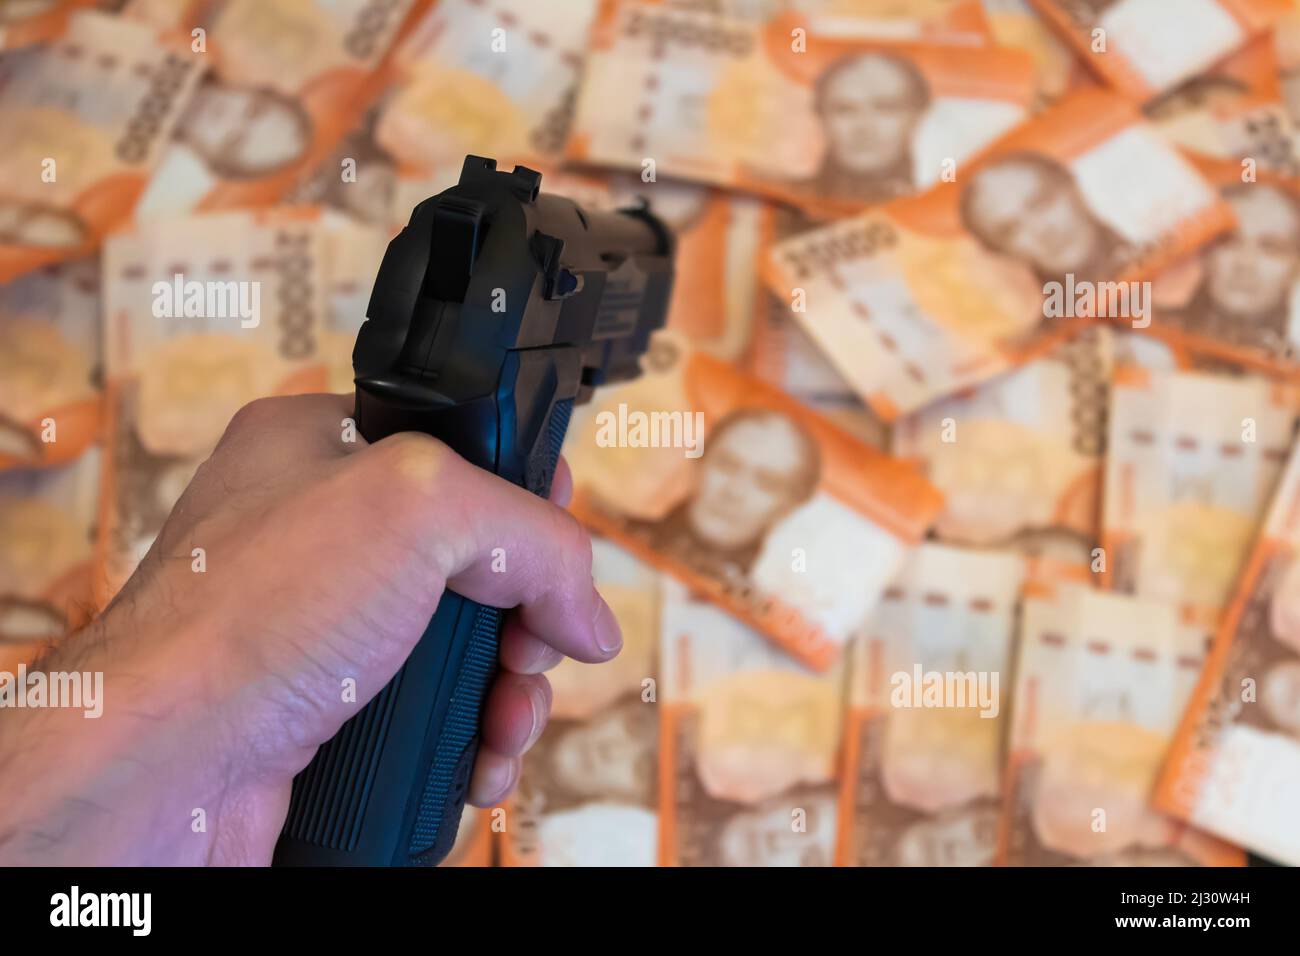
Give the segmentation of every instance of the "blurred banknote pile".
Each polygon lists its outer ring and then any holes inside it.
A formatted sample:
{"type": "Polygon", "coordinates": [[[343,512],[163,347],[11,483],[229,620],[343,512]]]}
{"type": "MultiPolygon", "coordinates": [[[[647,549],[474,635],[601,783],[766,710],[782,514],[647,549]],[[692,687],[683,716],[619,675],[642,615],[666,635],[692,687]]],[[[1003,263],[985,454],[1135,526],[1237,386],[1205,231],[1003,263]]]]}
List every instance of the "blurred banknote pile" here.
{"type": "Polygon", "coordinates": [[[626,649],[613,664],[557,667],[552,724],[525,760],[519,789],[503,807],[467,814],[454,862],[511,865],[1239,865],[1254,855],[1300,865],[1300,368],[1300,2],[1269,0],[0,0],[0,669],[13,667],[91,616],[127,579],[236,408],[258,396],[351,387],[350,352],[383,250],[418,201],[455,183],[468,152],[541,170],[544,188],[601,209],[646,199],[678,234],[678,268],[670,317],[634,382],[601,392],[575,415],[565,450],[576,478],[572,509],[595,536],[595,577],[623,625],[626,649]]]}

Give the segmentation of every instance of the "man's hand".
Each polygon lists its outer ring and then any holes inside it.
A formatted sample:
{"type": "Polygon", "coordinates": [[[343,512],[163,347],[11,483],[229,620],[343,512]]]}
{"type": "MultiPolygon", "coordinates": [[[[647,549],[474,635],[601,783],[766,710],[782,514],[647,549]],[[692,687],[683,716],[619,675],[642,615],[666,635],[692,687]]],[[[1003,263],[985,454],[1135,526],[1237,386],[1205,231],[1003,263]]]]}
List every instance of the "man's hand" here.
{"type": "MultiPolygon", "coordinates": [[[[501,635],[501,672],[484,706],[483,740],[470,791],[470,801],[484,807],[502,799],[517,782],[521,755],[537,738],[547,721],[552,695],[543,673],[567,655],[588,663],[610,659],[622,646],[618,625],[592,584],[590,539],[564,510],[469,464],[436,440],[417,434],[397,434],[372,445],[342,440],[352,397],[316,395],[261,400],[241,409],[178,503],[140,567],[99,619],[46,654],[36,667],[43,670],[104,672],[104,714],[87,720],[79,710],[11,710],[0,716],[0,864],[268,864],[286,814],[293,775],[395,674],[423,632],[445,587],[488,606],[516,607],[501,635]],[[493,571],[492,554],[499,547],[506,553],[506,572],[493,571]],[[356,702],[343,702],[347,679],[356,681],[356,702]],[[204,571],[193,570],[201,547],[204,571]]],[[[572,481],[564,467],[557,470],[552,499],[566,502],[572,481]]]]}

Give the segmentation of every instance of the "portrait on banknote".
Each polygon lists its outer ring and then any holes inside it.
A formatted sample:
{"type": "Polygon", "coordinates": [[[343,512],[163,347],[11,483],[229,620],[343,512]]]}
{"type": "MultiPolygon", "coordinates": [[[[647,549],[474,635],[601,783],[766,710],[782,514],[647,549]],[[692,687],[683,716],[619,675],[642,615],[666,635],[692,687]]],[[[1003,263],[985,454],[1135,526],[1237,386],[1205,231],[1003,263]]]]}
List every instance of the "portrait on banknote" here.
{"type": "Polygon", "coordinates": [[[1234,723],[1264,733],[1282,734],[1300,741],[1300,561],[1279,553],[1263,566],[1257,586],[1242,610],[1237,632],[1250,639],[1235,641],[1220,681],[1220,701],[1232,707],[1225,715],[1234,723]],[[1257,703],[1253,706],[1239,705],[1243,681],[1251,681],[1257,686],[1257,703]]]}
{"type": "Polygon", "coordinates": [[[833,63],[817,79],[813,88],[813,108],[826,142],[822,160],[815,176],[805,184],[818,194],[878,202],[914,191],[913,136],[931,98],[925,78],[908,59],[883,52],[871,52],[843,58],[833,63]]]}
{"type": "Polygon", "coordinates": [[[179,122],[175,135],[177,143],[182,145],[216,177],[231,180],[254,179],[272,174],[299,161],[313,138],[312,120],[295,97],[268,87],[243,86],[208,77],[197,88],[179,122]]]}
{"type": "Polygon", "coordinates": [[[1235,227],[1205,246],[1179,267],[1164,272],[1154,284],[1155,306],[1151,328],[1144,330],[1199,358],[1241,362],[1275,371],[1294,370],[1300,333],[1300,196],[1278,177],[1243,183],[1235,170],[1206,163],[1206,168],[1219,182],[1220,194],[1234,211],[1235,227]]]}
{"type": "Polygon", "coordinates": [[[1120,274],[1134,256],[1129,244],[1092,209],[1068,166],[1042,153],[1023,152],[1001,157],[980,167],[966,183],[960,202],[961,219],[967,230],[989,250],[1029,267],[1041,281],[1063,281],[1071,273],[1077,280],[1095,281],[1120,274]]]}
{"type": "Polygon", "coordinates": [[[694,570],[739,588],[745,584],[769,533],[788,514],[811,497],[820,477],[820,457],[816,441],[799,423],[775,410],[742,410],[721,418],[713,428],[687,498],[656,523],[630,523],[628,532],[643,537],[655,550],[684,562],[694,570]]]}
{"type": "Polygon", "coordinates": [[[533,859],[544,865],[599,865],[605,861],[628,865],[654,865],[656,852],[657,804],[658,714],[657,709],[635,693],[626,695],[587,717],[553,719],[546,733],[525,756],[519,791],[511,800],[512,829],[508,838],[511,859],[533,859]]]}
{"type": "Polygon", "coordinates": [[[44,249],[77,248],[87,240],[88,230],[86,224],[74,211],[40,203],[6,199],[0,199],[0,244],[21,245],[44,249]]]}

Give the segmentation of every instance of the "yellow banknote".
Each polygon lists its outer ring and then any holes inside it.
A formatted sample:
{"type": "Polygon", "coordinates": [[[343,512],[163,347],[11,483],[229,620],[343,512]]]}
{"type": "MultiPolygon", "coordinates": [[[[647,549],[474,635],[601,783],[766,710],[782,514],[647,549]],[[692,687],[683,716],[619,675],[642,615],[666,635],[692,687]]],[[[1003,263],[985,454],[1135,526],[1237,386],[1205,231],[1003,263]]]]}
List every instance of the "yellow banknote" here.
{"type": "Polygon", "coordinates": [[[675,866],[831,866],[836,826],[836,775],[843,701],[842,672],[818,673],[807,670],[745,626],[707,602],[692,598],[682,585],[669,580],[664,584],[660,654],[660,864],[675,866]]]}
{"type": "Polygon", "coordinates": [[[100,272],[97,257],[51,264],[0,286],[0,468],[66,463],[76,459],[99,434],[101,404],[100,375],[101,371],[100,272]]]}
{"type": "Polygon", "coordinates": [[[1032,96],[1032,68],[1027,55],[995,47],[896,42],[842,32],[820,35],[796,13],[763,24],[674,9],[660,4],[603,0],[594,27],[567,155],[574,160],[634,169],[644,177],[681,177],[759,192],[826,212],[844,212],[921,190],[1023,119],[1032,96]]]}
{"type": "Polygon", "coordinates": [[[1300,866],[1300,825],[1295,810],[1300,794],[1300,564],[1296,559],[1300,541],[1300,456],[1293,453],[1279,484],[1259,539],[1235,588],[1230,608],[1216,635],[1207,664],[1184,715],[1157,790],[1156,805],[1191,824],[1283,863],[1300,866]]]}
{"type": "Polygon", "coordinates": [[[1002,376],[932,404],[897,421],[893,431],[893,454],[916,464],[945,495],[945,507],[935,525],[935,533],[944,541],[987,546],[1004,545],[1030,555],[1038,552],[1087,564],[1098,538],[1101,478],[1112,362],[1109,329],[1093,327],[1056,347],[1052,352],[1002,376]]]}
{"type": "Polygon", "coordinates": [[[318,217],[313,210],[285,210],[221,213],[148,223],[110,238],[103,255],[107,434],[104,491],[105,505],[96,586],[102,598],[114,593],[148,549],[167,514],[236,411],[247,402],[266,395],[320,390],[327,384],[322,357],[322,329],[327,328],[328,277],[318,217]]]}
{"type": "Polygon", "coordinates": [[[887,421],[1030,360],[1102,316],[1140,326],[1151,322],[1149,287],[1142,283],[1232,224],[1230,209],[1194,166],[1145,123],[1135,107],[1111,93],[1077,91],[999,141],[977,161],[929,191],[776,243],[767,262],[767,282],[876,413],[887,421]]]}
{"type": "Polygon", "coordinates": [[[1112,589],[1169,603],[1180,611],[1182,623],[1204,635],[1213,632],[1247,556],[1287,456],[1300,404],[1295,388],[1257,379],[1187,372],[1166,372],[1120,367],[1116,372],[1112,395],[1102,517],[1107,582],[1112,589]]]}
{"type": "Polygon", "coordinates": [[[47,43],[9,52],[0,63],[0,124],[6,146],[0,153],[0,283],[48,263],[81,256],[93,249],[107,232],[128,220],[204,67],[181,36],[88,9],[73,13],[59,37],[47,43]]]}
{"type": "Polygon", "coordinates": [[[1023,602],[1011,721],[1011,739],[997,860],[1004,865],[1048,866],[1061,865],[1141,866],[1240,865],[1244,858],[1240,851],[1152,808],[1151,791],[1205,657],[1201,637],[1179,627],[1175,607],[1164,602],[1109,593],[1076,583],[1044,588],[1023,602]]]}
{"type": "Polygon", "coordinates": [[[968,550],[927,543],[916,549],[852,647],[837,864],[853,866],[977,866],[992,865],[1000,806],[1002,732],[1008,721],[1016,611],[1025,563],[1013,552],[968,550]]]}
{"type": "Polygon", "coordinates": [[[619,656],[609,664],[593,665],[567,660],[548,674],[554,692],[551,718],[546,731],[525,757],[519,788],[504,808],[498,832],[503,866],[654,866],[657,858],[657,791],[659,595],[659,573],[605,540],[594,541],[593,577],[623,630],[624,646],[619,656]]]}

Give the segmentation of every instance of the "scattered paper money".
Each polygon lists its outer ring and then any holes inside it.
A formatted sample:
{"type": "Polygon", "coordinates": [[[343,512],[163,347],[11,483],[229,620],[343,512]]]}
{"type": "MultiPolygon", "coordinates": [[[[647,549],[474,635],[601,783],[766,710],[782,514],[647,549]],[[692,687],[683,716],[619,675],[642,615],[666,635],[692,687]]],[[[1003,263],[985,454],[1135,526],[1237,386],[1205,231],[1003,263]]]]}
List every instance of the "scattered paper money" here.
{"type": "Polygon", "coordinates": [[[204,70],[179,36],[143,24],[86,9],[73,14],[57,40],[7,53],[0,62],[0,125],[10,146],[0,153],[0,283],[45,264],[82,256],[94,249],[108,231],[127,221],[148,182],[151,171],[204,70]]]}
{"type": "Polygon", "coordinates": [[[1160,138],[1130,105],[1108,93],[1078,92],[1008,135],[969,169],[922,195],[779,242],[772,249],[767,277],[772,290],[791,304],[791,311],[868,403],[886,421],[1030,360],[1103,315],[1141,325],[1151,321],[1145,280],[1231,225],[1231,211],[1191,164],[1160,138]]]}
{"type": "Polygon", "coordinates": [[[175,134],[143,199],[138,215],[155,219],[189,212],[267,205],[276,201],[347,134],[388,81],[385,58],[406,19],[426,11],[430,0],[287,0],[270,4],[256,0],[191,0],[163,5],[145,0],[137,16],[192,35],[190,63],[210,57],[214,65],[185,104],[175,134]]]}

